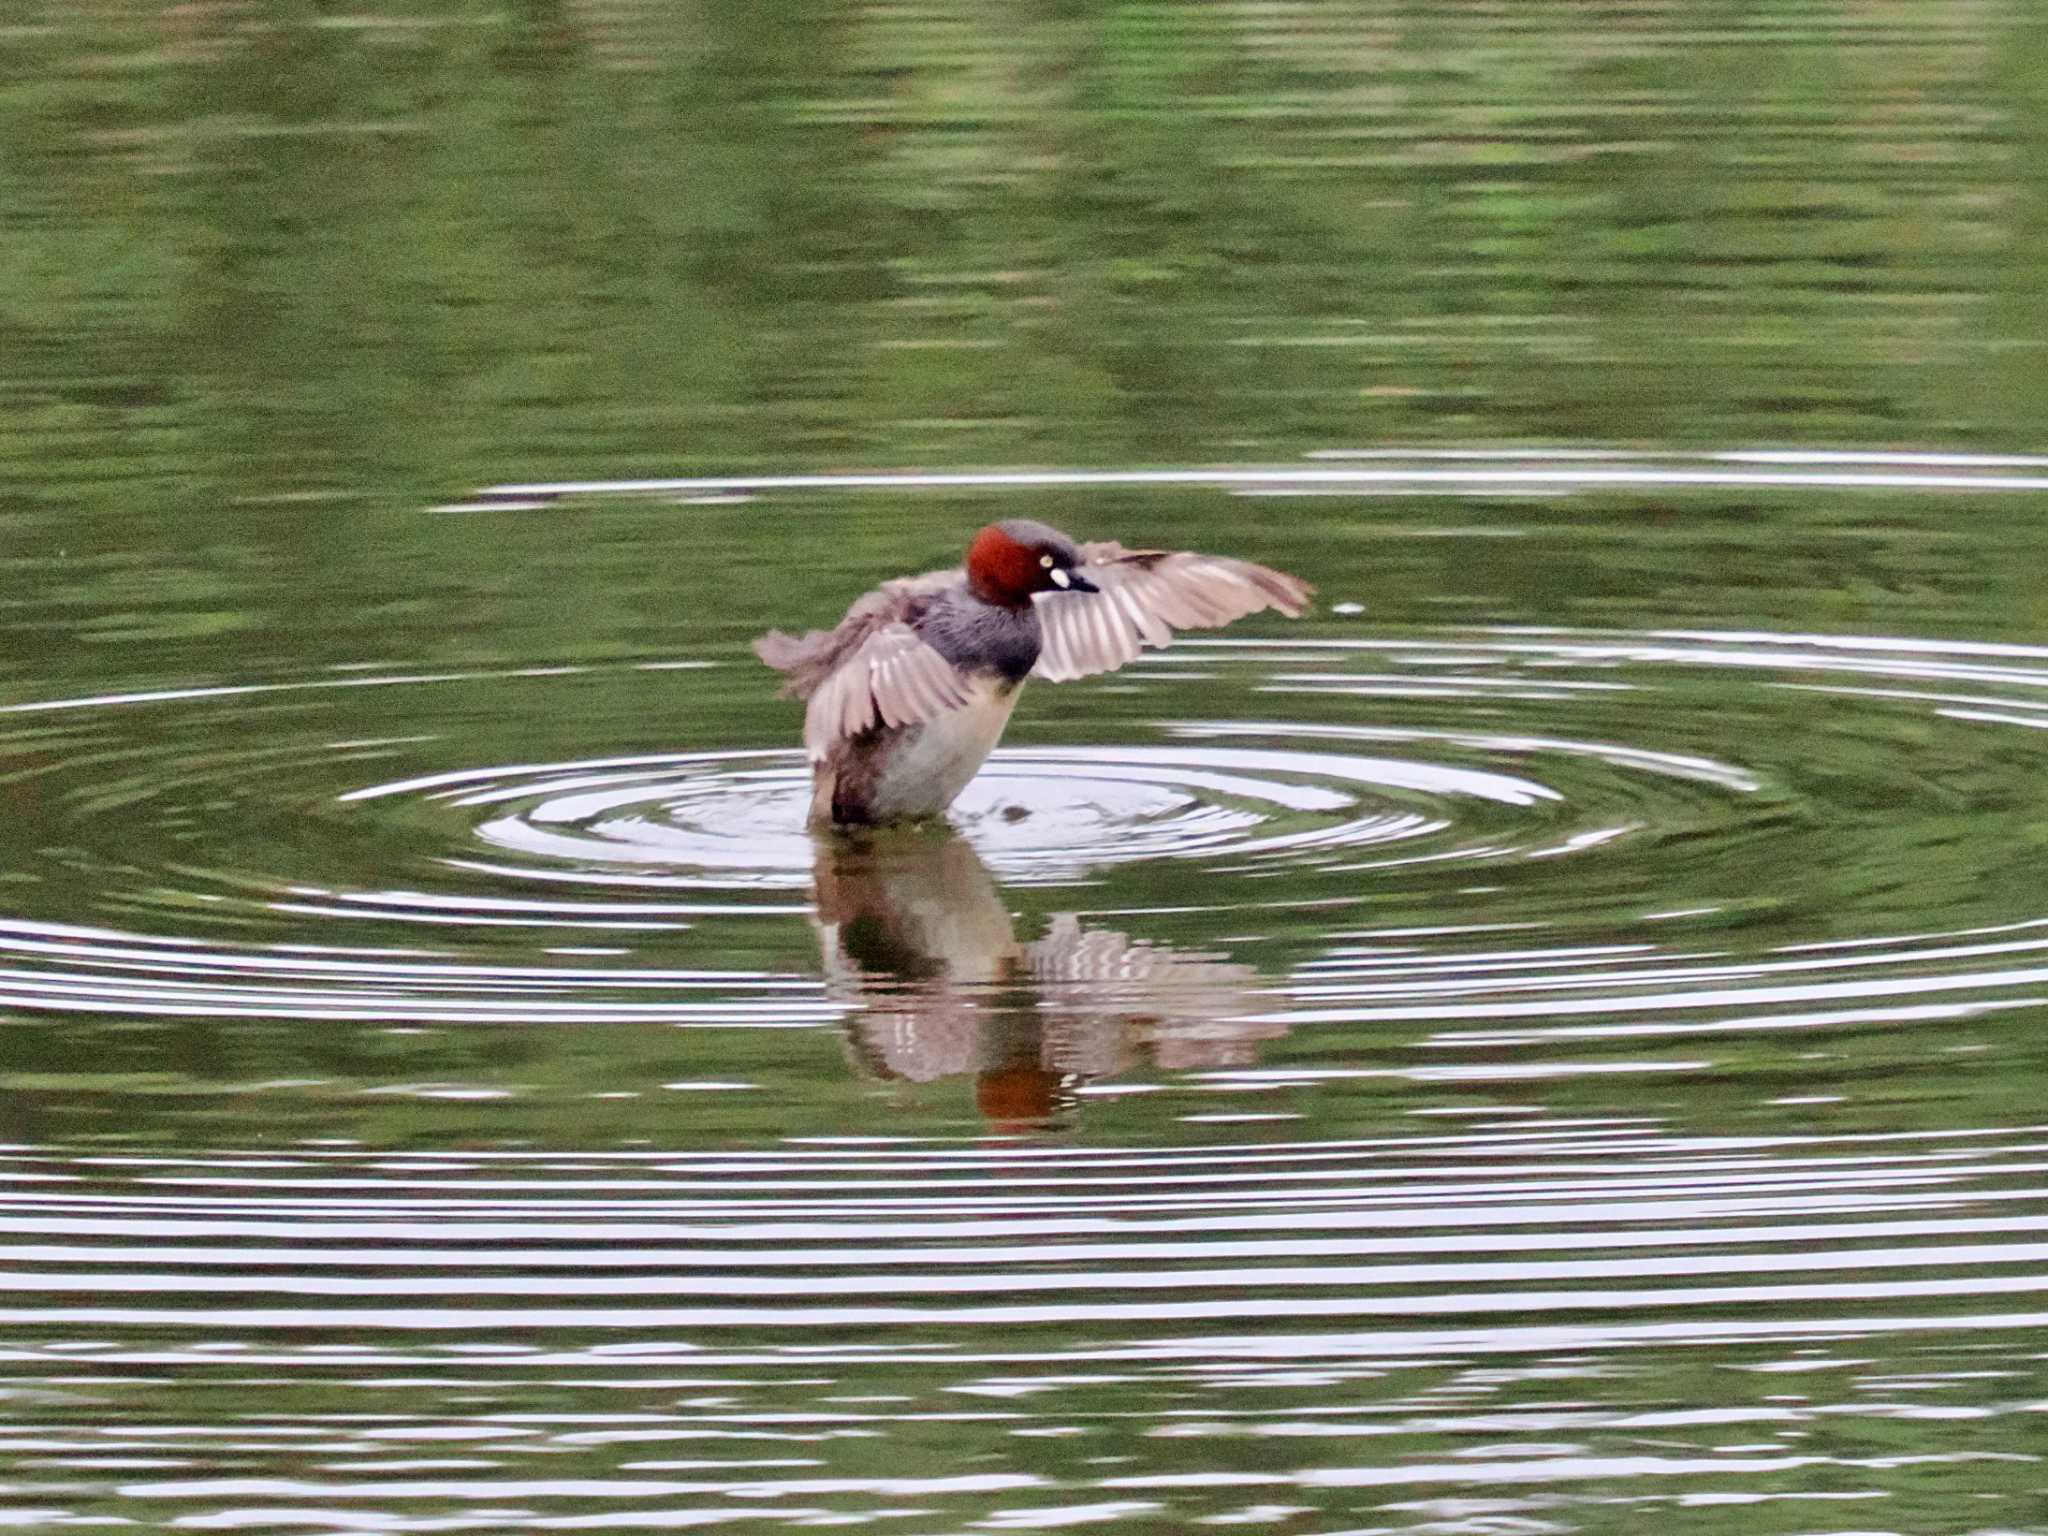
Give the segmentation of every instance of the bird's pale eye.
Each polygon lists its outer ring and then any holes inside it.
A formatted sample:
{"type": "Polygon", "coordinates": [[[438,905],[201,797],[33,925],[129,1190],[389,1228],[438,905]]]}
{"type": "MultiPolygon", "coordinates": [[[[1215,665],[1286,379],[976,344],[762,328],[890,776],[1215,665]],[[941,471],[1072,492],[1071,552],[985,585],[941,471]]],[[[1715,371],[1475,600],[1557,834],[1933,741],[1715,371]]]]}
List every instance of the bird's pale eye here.
{"type": "Polygon", "coordinates": [[[1052,569],[1055,563],[1053,555],[1047,554],[1042,554],[1040,562],[1042,567],[1049,570],[1052,569]]]}

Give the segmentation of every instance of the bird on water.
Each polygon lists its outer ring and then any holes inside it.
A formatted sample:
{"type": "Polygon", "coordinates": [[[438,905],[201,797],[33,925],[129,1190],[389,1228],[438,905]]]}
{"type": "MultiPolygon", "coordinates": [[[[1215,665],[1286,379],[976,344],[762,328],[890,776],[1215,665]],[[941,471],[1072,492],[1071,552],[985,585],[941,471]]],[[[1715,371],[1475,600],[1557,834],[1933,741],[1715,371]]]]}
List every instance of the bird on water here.
{"type": "Polygon", "coordinates": [[[1299,578],[1250,561],[1186,551],[1128,550],[1116,542],[1078,543],[1045,523],[1015,519],[988,525],[974,538],[960,567],[888,581],[855,601],[835,628],[798,637],[772,630],[754,642],[760,659],[787,677],[782,693],[806,701],[804,741],[815,779],[810,819],[825,826],[869,826],[937,816],[964,789],[998,741],[1027,677],[1057,682],[1115,670],[1138,656],[1142,646],[1166,646],[1175,630],[1213,628],[1270,608],[1297,618],[1314,590],[1299,578]]]}

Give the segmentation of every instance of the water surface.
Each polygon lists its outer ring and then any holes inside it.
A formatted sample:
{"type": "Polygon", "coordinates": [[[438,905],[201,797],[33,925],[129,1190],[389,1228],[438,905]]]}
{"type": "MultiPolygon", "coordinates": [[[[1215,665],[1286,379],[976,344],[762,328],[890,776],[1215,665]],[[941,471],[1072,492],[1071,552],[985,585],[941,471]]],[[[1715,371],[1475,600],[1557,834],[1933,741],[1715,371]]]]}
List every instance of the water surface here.
{"type": "Polygon", "coordinates": [[[0,22],[0,1520],[19,1527],[279,1531],[1270,1529],[1293,1533],[2041,1531],[2048,1275],[2039,1005],[2048,997],[2040,758],[2048,712],[2041,420],[2041,26],[2015,8],[1937,0],[1841,5],[830,6],[450,0],[130,8],[28,2],[0,22]],[[807,835],[795,715],[746,648],[762,628],[827,622],[879,577],[950,562],[980,523],[998,515],[1260,558],[1318,583],[1307,619],[1264,618],[1023,701],[1004,747],[943,828],[843,845],[807,835]]]}
{"type": "MultiPolygon", "coordinates": [[[[1005,746],[941,828],[848,842],[812,837],[792,714],[742,647],[758,615],[820,619],[806,590],[742,590],[763,523],[855,517],[890,541],[1039,502],[1047,487],[753,488],[738,506],[533,491],[392,518],[382,552],[414,581],[478,537],[551,547],[472,656],[357,625],[309,626],[299,661],[107,683],[53,646],[0,710],[10,800],[0,981],[8,1022],[5,1345],[19,1517],[287,1530],[749,1526],[1548,1529],[1615,1528],[1654,1507],[1802,1532],[1839,1503],[1863,1529],[1948,1529],[1960,1488],[1990,1529],[2022,1522],[2035,1494],[2048,1239],[2034,1008],[2048,995],[2048,913],[2038,897],[2038,730],[2048,719],[2048,649],[2011,641],[1702,625],[1724,586],[1635,599],[1668,622],[1479,623],[1422,616],[1494,557],[1596,570],[1612,514],[1567,486],[1528,506],[1499,495],[1497,461],[1436,460],[1456,497],[1414,500],[1338,482],[1318,501],[1172,483],[1095,491],[1129,522],[1200,517],[1192,543],[1250,550],[1321,580],[1317,613],[1191,641],[1108,678],[1030,690],[1005,746]],[[516,649],[540,613],[613,577],[621,526],[676,556],[675,593],[638,629],[600,614],[582,645],[516,649]]],[[[1890,555],[1858,519],[1928,517],[1930,489],[1802,484],[1790,471],[1781,516],[1850,520],[1809,536],[1890,555]]],[[[2023,467],[1888,464],[1881,473],[1992,476],[1968,505],[2038,496],[2023,467]]],[[[1639,558],[1718,535],[1711,501],[1654,525],[1639,558]]],[[[810,583],[836,602],[864,580],[851,556],[810,583]]]]}

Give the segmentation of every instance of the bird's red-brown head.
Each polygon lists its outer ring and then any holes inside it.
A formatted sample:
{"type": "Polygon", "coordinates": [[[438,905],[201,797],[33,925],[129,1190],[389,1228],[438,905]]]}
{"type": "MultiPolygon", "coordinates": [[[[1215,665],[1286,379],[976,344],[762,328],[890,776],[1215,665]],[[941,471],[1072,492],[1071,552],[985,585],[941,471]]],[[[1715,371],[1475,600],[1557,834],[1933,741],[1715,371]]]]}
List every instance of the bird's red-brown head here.
{"type": "Polygon", "coordinates": [[[1069,537],[1044,524],[1024,519],[1013,519],[985,526],[970,545],[965,563],[970,590],[985,602],[1008,607],[1026,607],[1035,593],[1064,591],[1095,592],[1098,588],[1081,573],[1082,553],[1069,537]]]}

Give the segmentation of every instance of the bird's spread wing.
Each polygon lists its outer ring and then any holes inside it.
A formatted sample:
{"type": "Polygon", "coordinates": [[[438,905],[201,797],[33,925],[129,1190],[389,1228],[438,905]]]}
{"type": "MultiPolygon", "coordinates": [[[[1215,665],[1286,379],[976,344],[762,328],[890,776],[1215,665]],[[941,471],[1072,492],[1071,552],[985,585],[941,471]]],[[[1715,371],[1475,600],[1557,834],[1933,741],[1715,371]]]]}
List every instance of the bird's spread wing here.
{"type": "Polygon", "coordinates": [[[1116,542],[1084,544],[1082,573],[1098,587],[1098,593],[1046,593],[1036,598],[1044,638],[1035,674],[1056,682],[1113,670],[1138,657],[1141,646],[1164,647],[1175,630],[1218,627],[1272,607],[1293,618],[1303,611],[1314,589],[1296,577],[1249,561],[1190,552],[1128,551],[1116,542]]]}
{"type": "Polygon", "coordinates": [[[812,761],[822,760],[833,745],[879,723],[891,726],[927,721],[972,701],[969,687],[954,667],[906,624],[893,621],[873,628],[816,687],[809,697],[805,726],[805,745],[812,761]]]}

